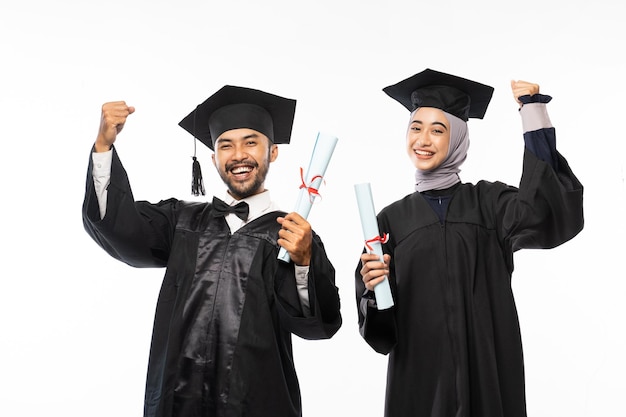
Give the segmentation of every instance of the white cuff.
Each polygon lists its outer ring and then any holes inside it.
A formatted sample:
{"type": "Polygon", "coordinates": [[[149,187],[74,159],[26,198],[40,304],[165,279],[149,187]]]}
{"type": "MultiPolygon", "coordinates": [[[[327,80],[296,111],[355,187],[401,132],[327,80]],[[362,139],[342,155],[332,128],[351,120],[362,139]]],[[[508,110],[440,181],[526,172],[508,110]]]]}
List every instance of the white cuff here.
{"type": "Polygon", "coordinates": [[[310,317],[310,306],[308,288],[308,278],[309,266],[299,266],[294,264],[295,269],[295,273],[296,285],[298,293],[301,303],[305,317],[310,317]]]}
{"type": "Polygon", "coordinates": [[[519,112],[522,118],[523,133],[539,130],[545,128],[549,128],[553,127],[547,112],[546,103],[529,103],[523,105],[519,112]]]}
{"type": "Polygon", "coordinates": [[[112,159],[112,151],[105,152],[92,152],[92,166],[93,164],[92,173],[95,193],[98,200],[100,214],[102,219],[105,217],[107,201],[107,189],[110,182],[110,178],[112,159]]]}

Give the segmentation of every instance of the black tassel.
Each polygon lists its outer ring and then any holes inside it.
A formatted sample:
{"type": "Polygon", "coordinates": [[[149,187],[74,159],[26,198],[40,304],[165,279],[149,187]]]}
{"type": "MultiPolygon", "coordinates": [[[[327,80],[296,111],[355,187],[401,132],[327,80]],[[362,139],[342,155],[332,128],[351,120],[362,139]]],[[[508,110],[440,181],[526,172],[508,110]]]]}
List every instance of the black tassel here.
{"type": "Polygon", "coordinates": [[[195,196],[199,196],[200,194],[205,195],[205,190],[203,182],[201,168],[197,158],[193,155],[192,174],[192,194],[195,196]]]}

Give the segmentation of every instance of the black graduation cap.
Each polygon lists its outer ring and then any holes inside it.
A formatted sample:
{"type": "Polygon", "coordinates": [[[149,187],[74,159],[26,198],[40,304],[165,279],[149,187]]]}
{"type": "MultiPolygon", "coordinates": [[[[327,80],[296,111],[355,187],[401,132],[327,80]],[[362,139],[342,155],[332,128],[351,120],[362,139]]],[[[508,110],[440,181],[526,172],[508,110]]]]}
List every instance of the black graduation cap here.
{"type": "Polygon", "coordinates": [[[226,85],[196,107],[192,112],[179,122],[180,126],[211,149],[214,150],[214,142],[224,131],[240,128],[248,128],[259,131],[265,135],[275,144],[289,144],[294,119],[296,100],[285,98],[262,91],[250,88],[226,85]]]}
{"type": "Polygon", "coordinates": [[[398,83],[384,88],[384,92],[400,103],[411,112],[419,107],[432,107],[440,109],[465,121],[469,118],[483,118],[493,94],[494,88],[474,81],[430,69],[426,69],[398,83]]]}

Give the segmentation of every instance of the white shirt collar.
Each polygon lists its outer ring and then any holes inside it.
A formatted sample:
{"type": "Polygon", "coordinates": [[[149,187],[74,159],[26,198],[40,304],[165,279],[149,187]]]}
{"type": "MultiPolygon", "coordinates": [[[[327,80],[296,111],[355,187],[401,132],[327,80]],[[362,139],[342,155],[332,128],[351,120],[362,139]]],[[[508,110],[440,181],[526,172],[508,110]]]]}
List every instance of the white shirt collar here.
{"type": "Polygon", "coordinates": [[[240,202],[245,201],[249,206],[249,215],[247,221],[243,221],[233,214],[228,214],[225,218],[231,230],[231,233],[233,233],[245,224],[246,224],[263,215],[269,212],[279,210],[275,204],[271,199],[269,190],[265,190],[264,192],[250,196],[240,200],[236,199],[227,192],[223,201],[230,205],[234,205],[240,202]]]}

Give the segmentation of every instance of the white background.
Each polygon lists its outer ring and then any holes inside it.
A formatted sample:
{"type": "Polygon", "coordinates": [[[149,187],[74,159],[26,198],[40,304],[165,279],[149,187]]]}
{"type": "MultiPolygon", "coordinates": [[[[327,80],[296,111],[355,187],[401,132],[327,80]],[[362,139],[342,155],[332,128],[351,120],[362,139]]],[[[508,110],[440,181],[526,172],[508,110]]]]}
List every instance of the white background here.
{"type": "MultiPolygon", "coordinates": [[[[518,185],[523,147],[519,117],[508,86],[512,78],[540,83],[541,91],[554,97],[548,108],[558,136],[558,146],[585,186],[585,228],[577,238],[554,250],[518,252],[513,280],[524,342],[529,416],[623,416],[626,366],[624,239],[626,200],[624,142],[624,15],[620,2],[609,0],[556,2],[531,0],[523,2],[487,1],[283,1],[116,0],[106,1],[3,1],[0,10],[0,135],[3,159],[0,165],[2,265],[0,296],[0,416],[140,416],[153,315],[163,270],[131,268],[108,257],[84,232],[80,214],[89,152],[98,128],[101,103],[121,99],[136,107],[116,145],[131,179],[136,199],[155,201],[170,197],[197,199],[190,195],[192,138],[177,124],[192,108],[225,84],[253,87],[298,100],[291,146],[281,146],[279,159],[272,165],[266,185],[284,209],[290,210],[298,193],[299,167],[306,167],[318,130],[340,138],[309,220],[323,239],[337,271],[344,325],[333,339],[325,341],[294,340],[295,358],[301,382],[304,416],[382,416],[387,358],[371,350],[358,334],[352,275],[363,244],[353,185],[370,181],[377,210],[412,191],[413,169],[403,149],[408,112],[380,90],[425,68],[453,73],[494,86],[496,90],[485,120],[470,120],[471,151],[461,173],[463,181],[499,180],[518,185]]],[[[210,162],[210,150],[197,149],[209,194],[223,195],[224,188],[210,162]]]]}

